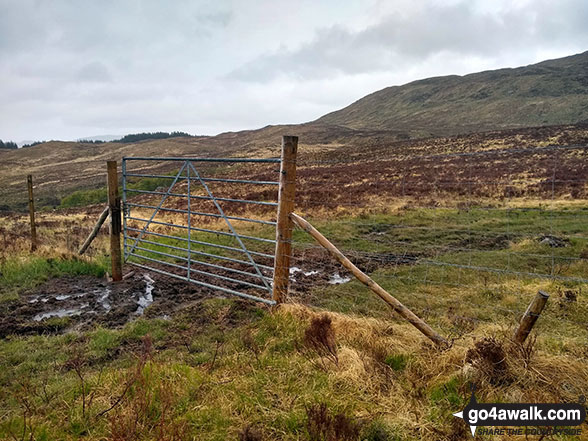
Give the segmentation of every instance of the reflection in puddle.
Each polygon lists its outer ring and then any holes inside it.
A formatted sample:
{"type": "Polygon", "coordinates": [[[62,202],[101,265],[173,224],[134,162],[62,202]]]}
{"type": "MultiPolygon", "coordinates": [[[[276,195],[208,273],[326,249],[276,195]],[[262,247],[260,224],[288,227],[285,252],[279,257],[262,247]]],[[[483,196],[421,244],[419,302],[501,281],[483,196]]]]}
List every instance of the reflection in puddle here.
{"type": "Polygon", "coordinates": [[[61,301],[67,299],[71,297],[71,295],[59,295],[55,297],[56,300],[61,301]]]}
{"type": "Polygon", "coordinates": [[[38,314],[32,319],[35,321],[39,321],[50,318],[55,317],[66,317],[79,315],[82,313],[82,309],[86,308],[90,305],[85,304],[79,307],[81,308],[65,309],[61,309],[38,314]]]}
{"type": "Polygon", "coordinates": [[[135,313],[139,315],[142,315],[145,309],[153,302],[153,298],[152,294],[154,287],[154,281],[148,274],[144,274],[143,276],[146,283],[145,295],[140,296],[137,302],[139,306],[138,307],[135,313]]]}
{"type": "Polygon", "coordinates": [[[321,271],[316,270],[312,270],[307,272],[303,271],[301,268],[293,266],[289,270],[290,275],[294,275],[295,274],[298,272],[302,272],[305,276],[309,276],[314,275],[319,273],[321,271]]]}
{"type": "Polygon", "coordinates": [[[107,311],[111,310],[111,306],[109,302],[108,303],[108,298],[111,292],[107,287],[103,293],[98,299],[98,303],[107,311]]]}
{"type": "Polygon", "coordinates": [[[318,274],[321,271],[315,270],[308,271],[304,271],[300,268],[294,266],[289,269],[290,279],[295,282],[295,278],[292,276],[296,274],[296,273],[301,272],[306,276],[310,276],[318,274]]]}
{"type": "Polygon", "coordinates": [[[349,282],[351,279],[351,277],[342,277],[338,274],[340,273],[336,273],[329,279],[328,283],[331,284],[341,284],[349,282]]]}

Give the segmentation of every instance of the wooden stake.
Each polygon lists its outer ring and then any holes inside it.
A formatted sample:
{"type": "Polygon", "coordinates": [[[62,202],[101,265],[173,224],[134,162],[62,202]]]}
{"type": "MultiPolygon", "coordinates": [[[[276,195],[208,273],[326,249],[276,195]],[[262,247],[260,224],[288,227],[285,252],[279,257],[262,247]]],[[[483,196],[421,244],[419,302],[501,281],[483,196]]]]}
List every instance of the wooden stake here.
{"type": "Polygon", "coordinates": [[[113,281],[118,281],[122,280],[122,262],[120,238],[121,230],[121,202],[118,192],[117,161],[107,161],[107,175],[108,197],[108,205],[111,222],[110,223],[110,246],[111,254],[112,276],[113,281]]]}
{"type": "Polygon", "coordinates": [[[526,340],[539,316],[544,308],[549,296],[546,292],[539,291],[528,307],[520,322],[519,326],[514,335],[514,342],[521,344],[526,340]]]}
{"type": "Polygon", "coordinates": [[[84,254],[87,249],[97,235],[102,225],[105,221],[108,216],[109,212],[109,207],[106,207],[102,213],[101,213],[99,218],[92,231],[85,241],[81,247],[78,252],[80,255],[84,254]]]}
{"type": "Polygon", "coordinates": [[[440,346],[448,346],[449,342],[437,333],[422,320],[395,298],[386,291],[372,279],[360,270],[327,239],[307,221],[295,213],[291,213],[290,217],[294,223],[308,233],[336,259],[357,278],[374,292],[394,309],[394,310],[436,344],[440,346]]]}
{"type": "Polygon", "coordinates": [[[35,251],[37,248],[37,240],[35,220],[34,200],[33,191],[33,184],[32,175],[28,175],[27,178],[28,193],[29,199],[29,212],[30,216],[31,238],[31,251],[35,251]]]}
{"type": "Polygon", "coordinates": [[[298,137],[294,136],[283,136],[282,141],[281,164],[279,184],[279,192],[278,209],[276,233],[276,246],[274,266],[273,291],[273,300],[279,303],[283,301],[287,294],[288,290],[292,233],[293,225],[290,216],[294,208],[296,173],[296,158],[298,142],[298,137]]]}

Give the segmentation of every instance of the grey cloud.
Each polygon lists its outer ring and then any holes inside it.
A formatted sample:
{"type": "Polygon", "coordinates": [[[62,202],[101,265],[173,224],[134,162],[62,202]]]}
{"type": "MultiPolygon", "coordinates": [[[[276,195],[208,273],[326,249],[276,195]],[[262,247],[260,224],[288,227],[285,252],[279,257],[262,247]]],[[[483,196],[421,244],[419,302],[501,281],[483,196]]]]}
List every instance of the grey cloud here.
{"type": "MultiPolygon", "coordinates": [[[[580,45],[588,45],[588,2],[579,0],[535,1],[528,6],[485,15],[468,3],[451,0],[394,1],[402,15],[383,15],[373,23],[374,0],[358,0],[321,2],[281,0],[248,3],[238,0],[128,0],[0,0],[0,139],[73,138],[102,133],[124,133],[130,130],[176,129],[209,134],[224,130],[257,127],[272,123],[308,121],[377,89],[411,79],[444,73],[465,72],[505,65],[495,54],[511,49],[510,63],[538,62],[539,48],[561,57],[580,45]],[[410,1],[418,6],[405,8],[410,1]],[[448,1],[453,5],[438,6],[448,1]]],[[[508,6],[510,0],[498,0],[508,6]]]]}
{"type": "Polygon", "coordinates": [[[215,26],[226,27],[230,22],[232,18],[232,11],[222,11],[224,12],[219,12],[200,14],[196,14],[196,20],[200,23],[204,25],[211,26],[215,26]]]}
{"type": "Polygon", "coordinates": [[[99,62],[93,62],[85,64],[77,73],[76,78],[77,79],[84,82],[108,82],[112,81],[111,75],[107,67],[103,63],[99,62]]]}
{"type": "Polygon", "coordinates": [[[507,10],[497,14],[481,14],[469,3],[464,2],[451,5],[432,5],[408,16],[389,15],[377,24],[357,32],[336,26],[319,31],[310,42],[296,49],[290,50],[285,49],[265,55],[230,72],[227,78],[246,81],[264,82],[282,75],[305,79],[388,70],[399,70],[411,63],[426,60],[430,57],[442,53],[450,55],[493,57],[504,53],[550,49],[556,48],[560,42],[576,41],[580,48],[588,43],[588,2],[581,0],[565,0],[558,2],[538,1],[523,8],[507,10]]]}

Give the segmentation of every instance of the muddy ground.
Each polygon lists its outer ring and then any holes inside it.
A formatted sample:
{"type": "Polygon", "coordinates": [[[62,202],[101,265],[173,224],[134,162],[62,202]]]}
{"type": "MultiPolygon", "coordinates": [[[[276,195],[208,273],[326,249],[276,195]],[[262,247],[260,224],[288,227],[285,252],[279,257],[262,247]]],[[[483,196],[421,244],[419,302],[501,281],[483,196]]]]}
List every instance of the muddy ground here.
{"type": "MultiPolygon", "coordinates": [[[[177,313],[189,307],[195,307],[204,300],[214,298],[235,298],[235,296],[141,268],[127,265],[124,281],[114,283],[106,279],[92,276],[67,276],[54,278],[32,289],[22,292],[18,301],[10,303],[0,315],[0,337],[15,334],[32,334],[55,333],[86,329],[98,325],[110,328],[119,327],[142,316],[153,318],[170,319],[177,313]]],[[[303,251],[293,260],[290,271],[290,300],[313,304],[313,291],[322,287],[347,283],[352,279],[350,274],[323,250],[313,248],[303,251]]],[[[377,268],[389,265],[410,264],[416,262],[416,257],[383,255],[376,259],[371,255],[351,256],[355,264],[364,271],[371,272],[377,268]]],[[[196,280],[268,299],[272,294],[245,285],[208,276],[192,275],[196,280]]],[[[248,279],[227,271],[214,271],[218,275],[258,283],[253,277],[248,279]]],[[[154,263],[155,268],[181,275],[181,270],[154,263]]],[[[226,267],[243,271],[252,271],[236,264],[226,267]]],[[[193,264],[192,270],[211,270],[193,264]]],[[[245,300],[253,305],[253,301],[245,300]]]]}

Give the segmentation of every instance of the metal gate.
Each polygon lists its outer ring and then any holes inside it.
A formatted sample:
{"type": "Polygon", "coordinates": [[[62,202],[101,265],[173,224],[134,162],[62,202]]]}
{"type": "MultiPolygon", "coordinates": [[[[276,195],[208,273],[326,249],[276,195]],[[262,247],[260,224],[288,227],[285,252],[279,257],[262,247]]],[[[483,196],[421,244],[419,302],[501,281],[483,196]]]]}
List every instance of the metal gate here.
{"type": "Polygon", "coordinates": [[[123,229],[124,260],[131,265],[211,289],[269,304],[276,303],[271,297],[274,259],[276,214],[279,181],[266,180],[273,172],[277,176],[279,171],[273,164],[280,164],[281,159],[194,158],[153,157],[124,157],[122,161],[123,229]],[[234,172],[247,173],[243,179],[232,178],[234,172]],[[153,170],[174,169],[169,175],[153,170]],[[262,170],[251,170],[260,166],[262,170]]]}

